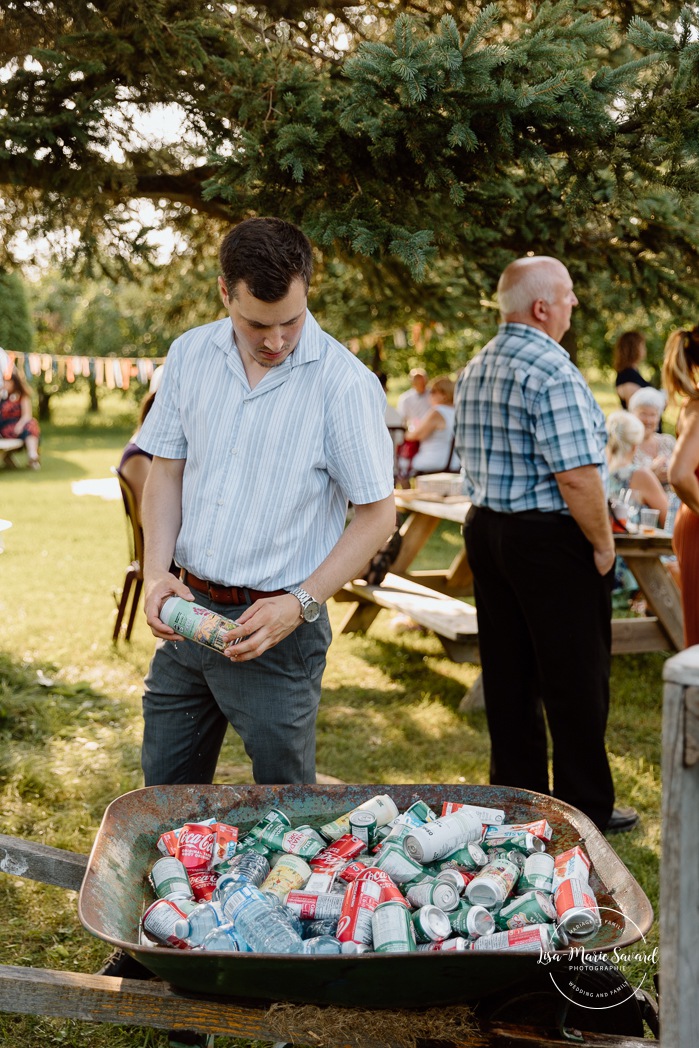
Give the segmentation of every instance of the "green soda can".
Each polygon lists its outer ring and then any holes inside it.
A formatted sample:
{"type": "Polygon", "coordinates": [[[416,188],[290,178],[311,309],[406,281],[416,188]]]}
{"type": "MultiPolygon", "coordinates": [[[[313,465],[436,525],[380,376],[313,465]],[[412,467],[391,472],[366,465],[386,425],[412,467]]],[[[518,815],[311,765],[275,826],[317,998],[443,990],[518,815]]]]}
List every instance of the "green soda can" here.
{"type": "Polygon", "coordinates": [[[467,845],[456,850],[442,859],[439,863],[439,869],[443,869],[455,865],[460,866],[470,871],[476,871],[486,865],[489,860],[488,856],[480,844],[476,842],[469,842],[467,845]]]}
{"type": "Polygon", "coordinates": [[[544,852],[528,855],[518,885],[518,890],[524,892],[532,890],[537,890],[545,892],[551,892],[553,887],[554,855],[544,852]]]}
{"type": "Polygon", "coordinates": [[[453,932],[466,937],[474,937],[491,934],[495,931],[496,923],[492,914],[484,907],[480,905],[474,905],[462,900],[456,910],[447,915],[453,932]]]}
{"type": "Polygon", "coordinates": [[[227,645],[222,635],[238,628],[237,623],[196,603],[172,596],[165,601],[160,611],[160,619],[178,634],[197,643],[222,653],[227,645]]]}
{"type": "Polygon", "coordinates": [[[509,930],[522,927],[556,922],[557,918],[556,908],[549,895],[539,891],[530,891],[505,904],[495,918],[496,925],[502,930],[509,930]]]}
{"type": "Polygon", "coordinates": [[[268,827],[272,825],[278,824],[282,826],[284,832],[291,828],[291,822],[287,816],[281,811],[277,809],[270,809],[245,835],[244,841],[248,843],[255,840],[260,840],[268,827]]]}
{"type": "Polygon", "coordinates": [[[373,945],[374,951],[379,953],[400,952],[411,952],[416,950],[415,934],[410,911],[401,903],[393,901],[388,901],[378,905],[373,912],[371,921],[373,945]]]}
{"type": "Polygon", "coordinates": [[[434,821],[437,817],[436,813],[432,810],[426,802],[421,799],[419,799],[409,806],[403,814],[403,817],[414,823],[416,821],[421,824],[427,822],[434,821]]]}
{"type": "Polygon", "coordinates": [[[490,853],[496,850],[500,853],[504,853],[517,851],[528,854],[543,852],[545,848],[545,842],[528,832],[522,831],[515,834],[504,835],[500,837],[492,836],[485,839],[484,846],[485,850],[490,853]]]}
{"type": "Polygon", "coordinates": [[[437,906],[428,904],[421,907],[411,914],[411,919],[417,943],[424,943],[441,941],[449,937],[451,933],[451,926],[448,915],[437,906]]]}

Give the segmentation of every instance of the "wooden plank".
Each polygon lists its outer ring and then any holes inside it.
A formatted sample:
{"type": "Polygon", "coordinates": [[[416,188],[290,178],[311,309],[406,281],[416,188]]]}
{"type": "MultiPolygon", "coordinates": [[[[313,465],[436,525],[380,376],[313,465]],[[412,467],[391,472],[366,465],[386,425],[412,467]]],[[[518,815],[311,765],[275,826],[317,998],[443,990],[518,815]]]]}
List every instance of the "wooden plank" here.
{"type": "MultiPolygon", "coordinates": [[[[273,1010],[240,1003],[229,998],[199,995],[173,990],[158,980],[148,982],[10,966],[0,966],[0,1010],[18,1014],[42,1015],[86,1021],[145,1026],[163,1029],[189,1029],[221,1036],[278,1042],[281,1036],[290,1043],[309,1044],[318,1039],[313,1030],[304,1030],[300,1039],[298,1031],[283,1033],[283,1019],[273,1010]]],[[[569,1039],[551,1039],[535,1029],[509,1025],[484,1023],[483,1028],[465,1040],[452,1041],[454,1048],[556,1048],[571,1043],[569,1039]]],[[[644,1048],[649,1042],[635,1038],[604,1035],[588,1035],[574,1041],[578,1048],[644,1048]]],[[[352,1036],[353,1048],[391,1048],[391,1041],[384,1037],[379,1040],[357,1033],[352,1036]]],[[[334,1039],[323,1038],[323,1043],[343,1048],[347,1045],[346,1035],[334,1039]]],[[[432,1042],[420,1041],[424,1046],[432,1042]]]]}
{"type": "Polygon", "coordinates": [[[699,952],[696,947],[699,936],[699,889],[696,873],[699,868],[699,764],[685,767],[685,689],[681,683],[667,682],[664,689],[662,740],[662,840],[660,910],[660,949],[662,972],[662,991],[660,997],[660,1019],[663,1043],[674,1048],[695,1048],[699,1026],[699,952]]]}
{"type": "Polygon", "coordinates": [[[672,646],[672,650],[681,650],[684,646],[683,621],[680,594],[675,581],[657,558],[632,555],[625,552],[624,557],[629,568],[637,580],[650,609],[657,617],[660,624],[667,634],[672,646]]]}
{"type": "Polygon", "coordinates": [[[346,584],[345,589],[355,594],[359,600],[372,603],[384,608],[408,615],[424,627],[451,641],[470,641],[477,637],[478,628],[476,611],[472,606],[393,574],[389,573],[381,586],[372,586],[360,580],[346,584]]]}
{"type": "Polygon", "coordinates": [[[665,632],[661,627],[656,617],[648,616],[636,618],[612,620],[612,654],[623,654],[674,650],[665,632]]]}
{"type": "Polygon", "coordinates": [[[690,768],[699,762],[699,688],[695,686],[690,686],[685,689],[685,741],[683,761],[685,767],[690,768]]]}
{"type": "Polygon", "coordinates": [[[32,880],[73,890],[79,890],[87,867],[88,856],[5,835],[0,833],[0,871],[32,880]]]}

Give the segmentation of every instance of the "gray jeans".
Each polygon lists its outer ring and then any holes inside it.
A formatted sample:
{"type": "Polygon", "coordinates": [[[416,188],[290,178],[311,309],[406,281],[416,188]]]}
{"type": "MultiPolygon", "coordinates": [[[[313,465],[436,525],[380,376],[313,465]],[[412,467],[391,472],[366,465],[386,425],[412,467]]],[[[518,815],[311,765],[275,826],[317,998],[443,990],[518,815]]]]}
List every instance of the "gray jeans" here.
{"type": "MultiPolygon", "coordinates": [[[[321,691],[321,684],[331,632],[327,611],[324,606],[316,623],[301,623],[292,634],[254,660],[235,664],[217,652],[188,640],[159,641],[145,680],[143,700],[144,730],[142,753],[142,765],[146,785],[212,783],[228,723],[238,733],[252,762],[254,781],[259,784],[315,783],[315,726],[321,691]]],[[[227,617],[236,618],[245,608],[216,604],[198,593],[196,601],[227,617]]]]}

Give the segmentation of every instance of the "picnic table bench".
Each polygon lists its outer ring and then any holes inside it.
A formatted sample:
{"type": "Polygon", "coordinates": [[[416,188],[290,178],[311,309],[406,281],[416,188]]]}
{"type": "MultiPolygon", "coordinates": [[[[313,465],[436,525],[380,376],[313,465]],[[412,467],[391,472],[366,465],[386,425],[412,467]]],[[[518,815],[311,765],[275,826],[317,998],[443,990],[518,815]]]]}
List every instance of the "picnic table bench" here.
{"type": "MultiPolygon", "coordinates": [[[[354,603],[342,623],[341,632],[366,632],[383,607],[407,615],[424,628],[436,633],[450,658],[456,662],[479,662],[476,610],[459,598],[473,594],[473,575],[463,545],[446,569],[414,570],[411,565],[442,521],[462,524],[470,507],[468,500],[459,496],[430,496],[417,491],[396,491],[396,506],[409,515],[401,527],[402,545],[391,571],[381,586],[370,586],[360,580],[349,582],[335,596],[335,600],[354,603]]],[[[616,549],[624,558],[637,580],[648,607],[648,615],[612,620],[612,654],[681,650],[683,646],[683,622],[679,588],[661,560],[672,553],[671,535],[657,531],[654,535],[615,535],[616,549]]]]}
{"type": "Polygon", "coordinates": [[[24,446],[23,440],[15,438],[0,438],[0,457],[5,467],[13,468],[17,466],[14,460],[14,452],[21,450],[24,446]]]}

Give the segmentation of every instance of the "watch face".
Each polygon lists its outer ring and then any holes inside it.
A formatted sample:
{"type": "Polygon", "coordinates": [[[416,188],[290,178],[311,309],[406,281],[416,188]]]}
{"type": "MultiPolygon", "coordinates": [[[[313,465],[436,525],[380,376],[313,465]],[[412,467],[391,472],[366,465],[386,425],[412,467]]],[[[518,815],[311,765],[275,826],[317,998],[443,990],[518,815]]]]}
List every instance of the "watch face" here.
{"type": "Polygon", "coordinates": [[[304,621],[311,622],[316,621],[320,614],[320,606],[318,602],[311,600],[304,605],[303,612],[304,621]]]}

